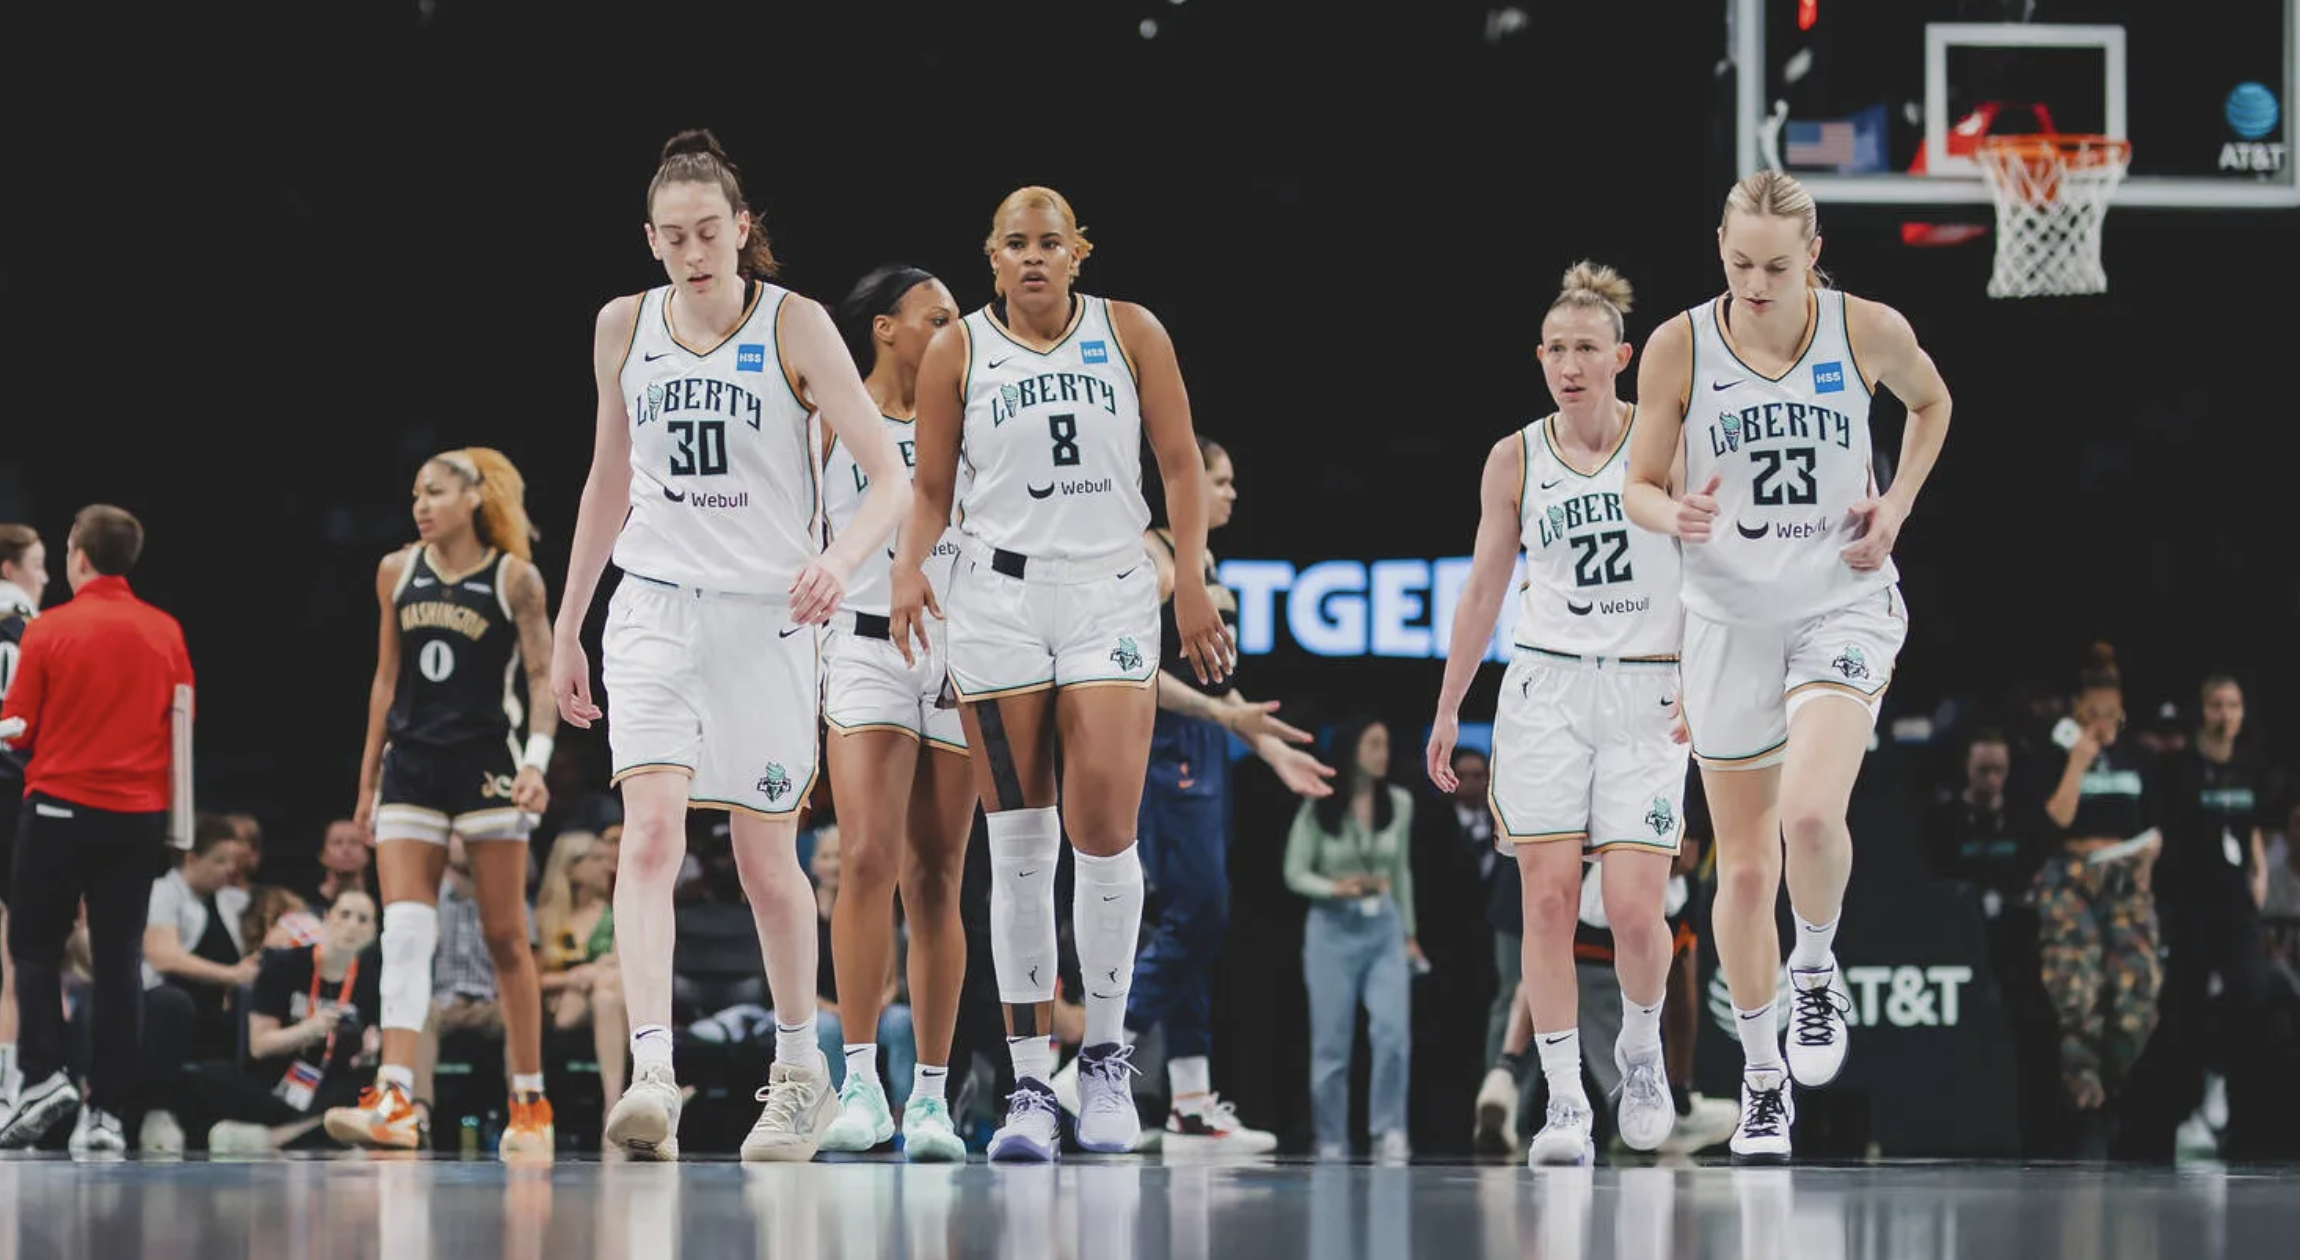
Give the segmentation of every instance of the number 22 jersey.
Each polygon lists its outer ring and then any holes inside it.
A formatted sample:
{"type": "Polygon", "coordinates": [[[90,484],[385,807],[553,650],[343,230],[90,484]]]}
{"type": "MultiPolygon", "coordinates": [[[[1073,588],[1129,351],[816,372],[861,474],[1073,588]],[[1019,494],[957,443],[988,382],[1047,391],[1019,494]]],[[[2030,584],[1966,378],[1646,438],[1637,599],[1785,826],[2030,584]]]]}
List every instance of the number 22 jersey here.
{"type": "Polygon", "coordinates": [[[784,597],[804,564],[821,551],[816,459],[809,445],[809,410],[793,392],[780,351],[779,321],[789,290],[751,280],[738,326],[713,346],[690,346],[673,335],[669,317],[670,285],[644,293],[619,378],[631,428],[629,512],[612,555],[619,568],[647,579],[710,590],[784,597]]]}
{"type": "Polygon", "coordinates": [[[1514,633],[1517,646],[1553,653],[1614,658],[1676,659],[1681,639],[1679,544],[1674,538],[1642,530],[1630,521],[1623,506],[1631,422],[1625,422],[1619,442],[1598,469],[1586,475],[1576,470],[1560,455],[1551,435],[1555,416],[1532,423],[1521,432],[1524,456],[1520,494],[1521,544],[1525,554],[1525,578],[1514,633]]]}

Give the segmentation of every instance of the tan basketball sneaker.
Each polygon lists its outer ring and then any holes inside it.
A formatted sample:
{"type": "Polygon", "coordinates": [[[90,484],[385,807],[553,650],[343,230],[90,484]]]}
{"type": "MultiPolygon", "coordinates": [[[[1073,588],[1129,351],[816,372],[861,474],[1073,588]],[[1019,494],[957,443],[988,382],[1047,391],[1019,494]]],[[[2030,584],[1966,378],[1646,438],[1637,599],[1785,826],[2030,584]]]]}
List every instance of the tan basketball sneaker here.
{"type": "Polygon", "coordinates": [[[827,1066],[817,1054],[815,1065],[799,1068],[778,1061],[772,1066],[769,1085],[755,1096],[765,1104],[762,1114],[741,1146],[741,1158],[747,1162],[769,1161],[802,1162],[814,1159],[823,1136],[838,1117],[837,1097],[832,1091],[827,1066]]]}
{"type": "Polygon", "coordinates": [[[379,1084],[363,1091],[356,1107],[330,1109],[325,1116],[324,1126],[331,1138],[350,1146],[369,1149],[417,1150],[421,1141],[419,1116],[411,1100],[396,1084],[379,1084]]]}
{"type": "Polygon", "coordinates": [[[499,1141],[498,1155],[505,1160],[548,1161],[554,1157],[556,1148],[553,1110],[547,1098],[540,1094],[529,1096],[514,1095],[510,1103],[509,1121],[499,1141]]]}

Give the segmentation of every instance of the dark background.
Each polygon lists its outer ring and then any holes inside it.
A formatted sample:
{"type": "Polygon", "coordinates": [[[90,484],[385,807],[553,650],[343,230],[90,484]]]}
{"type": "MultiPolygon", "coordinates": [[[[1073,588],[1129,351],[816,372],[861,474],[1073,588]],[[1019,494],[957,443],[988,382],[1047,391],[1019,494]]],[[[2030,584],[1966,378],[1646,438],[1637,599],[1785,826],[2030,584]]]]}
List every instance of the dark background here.
{"type": "MultiPolygon", "coordinates": [[[[1019,183],[1050,183],[1071,198],[1097,248],[1081,286],[1151,306],[1177,341],[1198,427],[1234,453],[1243,499],[1216,552],[1295,560],[1467,555],[1484,450],[1549,405],[1530,349],[1561,272],[1582,256],[1619,266],[1638,288],[1632,337],[1722,287],[1711,233],[1733,172],[1724,6],[1644,0],[1526,8],[1527,29],[1489,43],[1489,5],[1443,0],[1378,7],[1149,0],[1003,9],[977,4],[544,6],[487,0],[309,5],[263,0],[219,8],[13,6],[0,30],[23,64],[4,123],[10,195],[0,198],[0,313],[14,354],[0,447],[0,518],[30,520],[48,536],[61,599],[61,542],[73,510],[98,499],[130,507],[150,530],[136,588],[183,619],[201,684],[201,804],[258,811],[282,857],[312,849],[326,820],[351,810],[373,649],[375,561],[411,537],[407,487],[428,454],[469,443],[499,446],[524,470],[554,599],[591,450],[590,327],[601,303],[663,280],[644,247],[642,194],[666,137],[710,125],[737,159],[794,289],[833,302],[867,268],[896,258],[936,270],[970,308],[990,297],[980,244],[997,201],[1019,183]]],[[[2116,643],[2135,709],[2192,695],[2206,671],[2232,669],[2248,684],[2253,726],[2274,738],[2295,694],[2289,377],[2296,214],[2112,211],[2105,241],[2111,292],[2091,299],[1987,300],[1988,240],[1944,251],[1903,247],[1900,210],[1823,206],[1824,262],[1842,286],[1898,306],[1936,358],[1956,397],[1949,445],[1897,550],[1913,621],[1888,716],[2031,681],[2064,688],[2094,636],[2116,643]]],[[[1328,661],[1285,652],[1247,661],[1242,686],[1312,726],[1364,706],[1397,721],[1397,777],[1414,772],[1439,661],[1328,661]]],[[[1237,818],[1240,849],[1276,861],[1288,810],[1249,769],[1237,818]]],[[[1878,448],[1898,455],[1900,408],[1878,405],[1878,448]]],[[[562,745],[601,767],[599,733],[562,732],[562,745]]],[[[1241,879],[1241,910],[1277,894],[1241,879]]],[[[1464,714],[1490,711],[1491,669],[1464,714]]]]}

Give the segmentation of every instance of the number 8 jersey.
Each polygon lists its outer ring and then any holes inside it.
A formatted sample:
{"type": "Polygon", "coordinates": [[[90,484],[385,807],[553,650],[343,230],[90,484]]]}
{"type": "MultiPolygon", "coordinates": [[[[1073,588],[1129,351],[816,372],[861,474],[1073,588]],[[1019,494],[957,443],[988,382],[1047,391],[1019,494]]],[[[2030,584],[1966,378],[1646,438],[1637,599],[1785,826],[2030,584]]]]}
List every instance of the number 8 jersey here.
{"type": "Polygon", "coordinates": [[[1842,291],[1817,289],[1809,342],[1794,365],[1781,378],[1766,377],[1740,360],[1722,317],[1724,297],[1689,310],[1694,350],[1683,436],[1688,487],[1700,488],[1713,473],[1722,475],[1709,542],[1684,547],[1684,601],[1690,610],[1713,621],[1748,624],[1788,623],[1846,606],[1897,582],[1897,569],[1890,560],[1876,572],[1858,573],[1845,564],[1840,552],[1854,540],[1847,529],[1849,508],[1876,492],[1871,465],[1870,396],[1850,345],[1842,291]]]}
{"type": "Polygon", "coordinates": [[[1117,337],[1106,299],[1078,293],[1068,334],[1044,354],[1026,347],[1011,337],[989,306],[965,317],[970,359],[962,391],[964,413],[961,455],[973,477],[958,504],[961,532],[991,546],[1030,557],[1069,559],[1099,558],[1140,544],[1150,516],[1141,491],[1142,419],[1131,359],[1117,337]]]}
{"type": "Polygon", "coordinates": [[[809,446],[809,413],[788,381],[780,351],[779,318],[789,290],[752,280],[738,326],[714,346],[688,346],[673,335],[668,317],[669,285],[644,293],[619,377],[632,432],[629,512],[612,557],[624,571],[662,582],[703,589],[775,596],[785,596],[801,568],[819,552],[817,467],[809,446]]]}
{"type": "Polygon", "coordinates": [[[1601,467],[1588,476],[1576,471],[1559,454],[1551,433],[1555,416],[1534,422],[1521,432],[1524,458],[1519,500],[1525,577],[1514,635],[1517,646],[1553,653],[1614,658],[1676,659],[1681,638],[1679,545],[1674,538],[1642,530],[1629,520],[1622,501],[1628,462],[1628,436],[1635,420],[1632,408],[1620,441],[1601,467]]]}

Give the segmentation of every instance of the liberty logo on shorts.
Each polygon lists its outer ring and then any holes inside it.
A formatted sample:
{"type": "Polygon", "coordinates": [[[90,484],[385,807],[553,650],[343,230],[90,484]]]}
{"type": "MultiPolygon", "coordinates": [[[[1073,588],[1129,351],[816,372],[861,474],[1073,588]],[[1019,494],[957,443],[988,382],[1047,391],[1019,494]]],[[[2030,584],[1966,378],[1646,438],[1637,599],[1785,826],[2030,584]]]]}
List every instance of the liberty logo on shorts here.
{"type": "Polygon", "coordinates": [[[1101,340],[1088,340],[1081,343],[1081,359],[1084,364],[1106,364],[1108,360],[1106,343],[1101,340]]]}
{"type": "Polygon", "coordinates": [[[1676,821],[1673,809],[1665,797],[1657,796],[1644,820],[1658,835],[1666,837],[1674,828],[1676,821]]]}
{"type": "Polygon", "coordinates": [[[1124,671],[1131,672],[1141,668],[1143,660],[1135,640],[1127,636],[1121,636],[1116,647],[1110,655],[1110,659],[1124,671]]]}
{"type": "Polygon", "coordinates": [[[1831,666],[1849,680],[1869,678],[1871,675],[1863,654],[1857,646],[1847,645],[1841,654],[1831,661],[1831,666]]]}
{"type": "Polygon", "coordinates": [[[741,344],[737,348],[736,367],[737,372],[763,373],[765,369],[765,347],[763,343],[741,344]]]}
{"type": "Polygon", "coordinates": [[[1845,387],[1845,378],[1841,360],[1813,364],[1812,372],[1814,393],[1842,392],[1845,387]]]}
{"type": "Polygon", "coordinates": [[[778,762],[770,762],[766,767],[764,775],[755,785],[756,789],[764,794],[770,803],[779,801],[782,796],[791,790],[792,784],[784,766],[778,762]]]}

